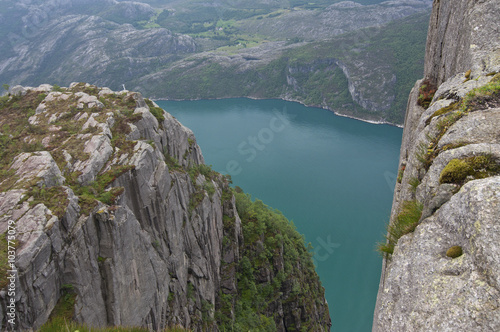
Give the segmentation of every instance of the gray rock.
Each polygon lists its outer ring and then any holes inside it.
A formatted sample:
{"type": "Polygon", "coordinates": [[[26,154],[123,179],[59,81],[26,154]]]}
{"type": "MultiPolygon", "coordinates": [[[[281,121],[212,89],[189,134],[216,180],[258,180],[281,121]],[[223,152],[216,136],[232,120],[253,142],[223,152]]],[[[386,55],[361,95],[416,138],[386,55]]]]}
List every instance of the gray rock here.
{"type": "Polygon", "coordinates": [[[101,170],[113,152],[109,136],[101,134],[92,136],[90,140],[86,141],[83,152],[88,154],[91,156],[86,160],[82,161],[82,160],[77,161],[74,166],[74,170],[82,172],[82,173],[79,177],[79,181],[84,185],[88,185],[97,178],[96,176],[101,170]]]}
{"type": "Polygon", "coordinates": [[[34,179],[40,179],[37,184],[41,187],[42,185],[49,187],[61,185],[65,180],[55,161],[49,152],[45,151],[38,151],[40,152],[28,153],[22,153],[15,158],[11,167],[20,178],[17,182],[19,184],[34,179]]]}
{"type": "Polygon", "coordinates": [[[22,86],[21,85],[17,85],[9,89],[9,93],[10,93],[13,95],[19,96],[23,96],[26,95],[28,90],[22,86]]]}
{"type": "Polygon", "coordinates": [[[498,36],[498,28],[495,22],[500,15],[500,7],[497,0],[482,1],[466,0],[453,1],[449,0],[435,1],[429,25],[425,63],[424,76],[439,85],[459,73],[472,70],[471,77],[475,78],[486,73],[500,71],[500,54],[499,50],[500,40],[491,36],[498,36]]]}
{"type": "Polygon", "coordinates": [[[441,84],[435,94],[433,99],[434,101],[438,100],[442,98],[448,98],[458,100],[468,94],[472,90],[479,87],[484,85],[492,79],[487,76],[480,76],[475,79],[466,79],[465,72],[461,72],[441,84]]]}
{"type": "Polygon", "coordinates": [[[384,259],[372,331],[495,331],[500,329],[500,316],[497,309],[500,305],[499,271],[500,249],[499,243],[500,235],[500,176],[494,175],[484,179],[469,181],[461,187],[457,184],[440,184],[439,179],[442,171],[451,160],[490,154],[494,160],[500,160],[499,109],[484,105],[470,110],[444,130],[437,125],[446,115],[431,117],[438,110],[462,99],[473,89],[484,85],[492,79],[484,74],[499,71],[498,28],[495,19],[500,13],[499,1],[442,0],[434,2],[428,35],[425,68],[425,77],[436,83],[439,87],[430,106],[426,111],[416,104],[415,90],[421,83],[417,83],[409,99],[401,149],[400,166],[404,163],[406,167],[402,181],[396,187],[390,221],[394,222],[403,201],[416,200],[423,204],[422,217],[414,232],[400,237],[392,256],[384,259]],[[446,251],[453,246],[461,246],[464,254],[456,258],[447,257],[446,251]],[[432,155],[430,167],[425,168],[416,155],[423,152],[432,155]],[[414,191],[409,181],[421,181],[414,191]],[[464,73],[470,69],[470,76],[467,80],[464,73]]]}
{"type": "Polygon", "coordinates": [[[472,113],[456,122],[445,134],[439,141],[438,148],[455,143],[465,144],[478,143],[488,143],[492,144],[500,142],[500,132],[498,126],[500,122],[500,108],[493,109],[490,109],[472,112],[472,113]]]}
{"type": "Polygon", "coordinates": [[[497,222],[500,217],[500,176],[487,179],[469,182],[431,217],[424,220],[414,233],[402,237],[391,260],[386,267],[385,276],[379,295],[379,305],[380,311],[376,313],[374,329],[382,331],[492,331],[500,329],[500,315],[496,309],[500,304],[499,275],[500,248],[498,244],[500,229],[497,222]],[[464,254],[458,258],[452,259],[446,256],[446,250],[455,245],[462,246],[464,254]]]}
{"type": "MultiPolygon", "coordinates": [[[[209,179],[201,176],[195,184],[186,170],[204,161],[192,132],[167,113],[161,125],[151,113],[141,94],[134,94],[136,103],[135,113],[142,113],[142,119],[134,123],[127,139],[135,141],[130,151],[122,154],[111,142],[111,128],[116,122],[111,111],[106,121],[87,110],[75,115],[74,119],[83,125],[72,138],[79,140],[88,159],[62,151],[65,175],[81,170],[79,181],[88,191],[88,196],[74,194],[80,188],[71,183],[75,191],[64,185],[65,180],[51,154],[55,150],[19,154],[11,165],[23,183],[38,180],[41,186],[59,186],[59,201],[37,198],[36,205],[26,189],[15,189],[0,193],[0,232],[5,232],[10,221],[16,222],[19,242],[16,264],[19,278],[16,293],[18,325],[20,330],[37,329],[45,323],[56,305],[69,292],[75,295],[75,321],[96,327],[113,326],[141,326],[156,330],[177,324],[193,330],[207,330],[202,313],[214,317],[214,310],[206,311],[207,306],[216,307],[221,293],[238,294],[237,270],[243,238],[241,222],[236,210],[235,197],[222,199],[223,191],[230,188],[222,175],[209,179]],[[116,176],[101,193],[93,183],[97,176],[117,165],[131,167],[116,176]],[[165,162],[165,154],[178,158],[181,169],[171,170],[165,162]],[[215,189],[211,198],[200,186],[210,180],[215,189]],[[234,218],[234,226],[229,230],[224,229],[223,216],[234,218]],[[101,198],[94,206],[86,206],[89,194],[101,198]],[[115,202],[102,198],[106,191],[116,193],[115,202]],[[100,127],[101,134],[82,133],[90,127],[100,127]],[[153,145],[144,140],[153,140],[153,145]]],[[[302,304],[278,302],[277,321],[300,327],[301,321],[298,311],[314,317],[329,317],[325,301],[318,298],[315,308],[292,310],[302,304]]],[[[9,300],[6,292],[0,292],[0,320],[3,329],[6,324],[6,305],[9,300]]],[[[75,104],[95,100],[84,93],[68,93],[75,104]]],[[[63,94],[52,94],[52,103],[67,102],[60,98],[63,94]]],[[[217,330],[216,325],[210,325],[210,330],[217,330]]],[[[62,128],[54,127],[54,133],[62,128]]]]}

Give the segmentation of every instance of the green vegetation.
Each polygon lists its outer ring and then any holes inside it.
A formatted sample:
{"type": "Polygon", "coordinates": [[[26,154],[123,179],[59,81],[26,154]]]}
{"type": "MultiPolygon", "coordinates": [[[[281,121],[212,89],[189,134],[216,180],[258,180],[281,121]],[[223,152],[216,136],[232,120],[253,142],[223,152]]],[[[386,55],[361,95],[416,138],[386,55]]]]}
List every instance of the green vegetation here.
{"type": "Polygon", "coordinates": [[[429,107],[432,100],[437,89],[437,87],[428,80],[424,80],[421,84],[419,90],[419,94],[417,102],[417,104],[421,106],[425,109],[429,107]]]}
{"type": "Polygon", "coordinates": [[[51,210],[52,214],[61,219],[66,211],[67,206],[69,202],[67,198],[66,192],[64,188],[60,186],[54,186],[46,189],[44,184],[41,188],[34,184],[26,193],[25,200],[30,197],[33,197],[33,200],[29,202],[30,206],[34,206],[38,204],[42,203],[46,206],[51,210]]]}
{"type": "Polygon", "coordinates": [[[403,174],[404,176],[405,167],[407,166],[403,165],[402,165],[398,172],[397,181],[397,183],[401,183],[402,182],[403,174]]]}
{"type": "Polygon", "coordinates": [[[158,121],[161,129],[162,127],[163,129],[163,121],[165,120],[164,113],[165,112],[162,108],[154,106],[153,102],[149,99],[145,99],[145,101],[149,108],[151,113],[153,114],[158,121]]]}
{"type": "Polygon", "coordinates": [[[199,175],[201,174],[201,175],[205,176],[206,180],[208,181],[216,179],[219,174],[213,170],[212,169],[212,165],[199,164],[199,165],[191,167],[188,171],[188,175],[189,174],[193,184],[196,184],[196,180],[199,175]]]}
{"type": "Polygon", "coordinates": [[[447,250],[446,255],[448,257],[455,258],[460,257],[463,253],[462,247],[460,246],[452,246],[447,250]]]}
{"type": "Polygon", "coordinates": [[[63,92],[64,91],[60,86],[55,84],[54,86],[53,84],[52,91],[60,92],[63,92]]]}
{"type": "Polygon", "coordinates": [[[205,191],[211,200],[215,192],[215,187],[212,181],[219,181],[220,174],[212,170],[211,165],[200,164],[196,166],[191,167],[188,171],[193,184],[197,191],[191,196],[188,209],[189,216],[191,217],[193,211],[203,200],[205,196],[205,191]],[[205,176],[205,182],[201,186],[196,183],[196,180],[200,174],[205,176]]]}
{"type": "Polygon", "coordinates": [[[439,183],[450,183],[463,184],[468,180],[484,178],[492,176],[500,173],[500,164],[490,155],[482,155],[480,156],[475,156],[462,159],[453,159],[445,166],[440,175],[439,183]]]}
{"type": "MultiPolygon", "coordinates": [[[[6,172],[15,156],[22,152],[30,152],[46,150],[41,144],[41,140],[44,136],[45,132],[45,127],[35,128],[35,126],[31,126],[28,121],[29,116],[33,113],[39,103],[38,98],[40,94],[36,92],[31,92],[23,97],[6,95],[0,98],[0,170],[6,172]],[[26,142],[27,138],[31,138],[32,143],[28,144],[26,142]]],[[[3,190],[7,189],[2,186],[3,190]]]]}
{"type": "Polygon", "coordinates": [[[135,168],[133,165],[123,165],[125,166],[113,165],[111,169],[103,173],[98,174],[96,181],[94,181],[89,185],[83,185],[76,181],[76,178],[70,178],[74,181],[68,181],[70,186],[79,198],[79,204],[81,208],[81,213],[86,215],[90,214],[97,204],[97,200],[105,204],[110,205],[114,204],[118,196],[124,192],[124,187],[113,187],[108,189],[108,186],[114,182],[118,177],[127,172],[135,168]]]}
{"type": "Polygon", "coordinates": [[[463,99],[460,106],[461,110],[466,111],[479,110],[498,107],[500,106],[500,73],[496,73],[493,77],[488,84],[484,85],[469,92],[463,99]]]}
{"type": "MultiPolygon", "coordinates": [[[[216,27],[220,27],[219,21],[241,21],[247,19],[253,19],[257,20],[266,19],[270,19],[280,16],[284,11],[305,9],[312,10],[318,10],[323,9],[332,4],[332,1],[326,0],[322,0],[311,2],[304,0],[293,0],[285,3],[281,2],[257,2],[253,1],[225,2],[219,3],[215,6],[208,4],[200,5],[199,0],[189,0],[173,4],[174,10],[166,9],[162,10],[158,10],[156,14],[151,17],[136,21],[133,25],[143,28],[147,28],[164,27],[178,33],[184,33],[195,35],[205,32],[214,32],[216,27]]],[[[165,3],[158,0],[146,0],[142,2],[150,3],[154,6],[163,7],[165,3]]],[[[359,3],[366,4],[373,4],[380,3],[380,0],[360,0],[359,3]]]]}
{"type": "Polygon", "coordinates": [[[454,102],[456,103],[451,103],[451,104],[438,110],[431,115],[426,121],[426,125],[429,125],[431,121],[433,118],[441,115],[446,114],[450,112],[458,109],[458,102],[454,102]]]}
{"type": "Polygon", "coordinates": [[[439,141],[444,135],[449,128],[461,118],[467,114],[467,113],[459,110],[450,113],[445,117],[441,119],[437,122],[436,127],[438,130],[438,134],[434,137],[426,136],[430,143],[420,142],[418,148],[416,155],[417,160],[421,162],[425,170],[428,170],[435,158],[440,152],[448,149],[457,147],[462,145],[462,143],[459,143],[452,145],[445,146],[441,148],[437,148],[439,141]]]}
{"type": "MultiPolygon", "coordinates": [[[[78,324],[73,321],[62,318],[56,318],[49,322],[45,324],[40,328],[39,332],[77,332],[75,331],[84,332],[148,332],[152,330],[144,327],[130,327],[120,326],[100,328],[96,328],[90,327],[84,324],[78,324]]],[[[183,329],[183,327],[178,326],[176,327],[171,327],[160,330],[157,331],[161,332],[188,332],[192,330],[183,329]]]]}
{"type": "Polygon", "coordinates": [[[52,325],[58,325],[66,321],[72,321],[74,314],[74,307],[77,295],[74,292],[73,286],[68,284],[69,285],[62,285],[61,290],[61,295],[56,305],[52,311],[47,322],[40,329],[40,331],[55,331],[49,328],[51,324],[52,325]]]}
{"type": "MultiPolygon", "coordinates": [[[[292,308],[303,307],[311,310],[316,300],[324,296],[324,290],[315,272],[312,260],[312,254],[304,244],[304,238],[296,231],[295,226],[284,217],[279,211],[271,209],[259,200],[252,201],[249,195],[234,190],[238,213],[241,218],[244,240],[240,247],[241,259],[236,266],[238,285],[238,292],[234,305],[234,322],[227,318],[231,316],[232,306],[232,295],[219,294],[220,302],[216,309],[219,329],[223,331],[246,331],[251,330],[272,331],[276,329],[274,318],[276,314],[272,309],[277,301],[282,301],[285,308],[292,308]],[[272,276],[270,280],[262,279],[261,275],[265,271],[272,276]],[[293,285],[291,291],[286,291],[287,285],[293,285]],[[279,264],[280,259],[283,259],[283,265],[279,264]]],[[[318,323],[310,319],[301,325],[308,331],[318,330],[318,323]]],[[[234,227],[234,220],[227,217],[224,220],[225,235],[234,227]]]]}
{"type": "MultiPolygon", "coordinates": [[[[267,63],[251,62],[260,58],[248,56],[249,67],[218,62],[215,58],[186,58],[181,66],[176,65],[165,69],[168,74],[168,80],[164,80],[151,89],[151,93],[175,99],[204,99],[247,96],[259,98],[287,98],[305,103],[307,105],[325,107],[355,116],[369,118],[382,117],[391,122],[402,123],[408,95],[415,81],[422,76],[424,52],[428,21],[428,14],[419,14],[403,20],[393,22],[381,29],[370,28],[336,37],[328,41],[312,42],[284,50],[281,56],[267,63]],[[365,110],[353,100],[349,91],[348,81],[342,69],[335,63],[339,60],[346,64],[363,63],[366,68],[366,82],[382,79],[371,74],[373,68],[388,68],[384,73],[384,79],[390,81],[393,73],[396,77],[394,85],[386,85],[396,97],[390,109],[377,114],[365,110]],[[290,85],[290,78],[294,83],[290,85]]],[[[236,54],[239,49],[252,46],[265,41],[266,37],[234,35],[235,39],[217,50],[236,54]]],[[[375,91],[373,96],[366,95],[372,88],[367,85],[362,87],[365,96],[383,102],[382,98],[375,91]]],[[[231,20],[217,22],[226,27],[238,25],[231,20]]],[[[203,32],[205,36],[215,32],[203,32]]]]}
{"type": "Polygon", "coordinates": [[[412,177],[409,179],[409,183],[411,187],[413,193],[415,193],[417,188],[420,184],[420,180],[416,177],[412,177]]]}
{"type": "Polygon", "coordinates": [[[386,255],[393,254],[395,247],[400,237],[414,231],[418,224],[421,216],[422,215],[423,205],[415,200],[412,201],[405,201],[402,205],[401,212],[397,216],[392,224],[390,223],[387,227],[386,241],[378,244],[377,249],[380,253],[386,255]]]}
{"type": "MultiPolygon", "coordinates": [[[[9,264],[8,259],[9,244],[7,238],[7,231],[6,233],[0,234],[0,289],[3,289],[8,283],[9,282],[7,278],[8,275],[7,272],[10,268],[9,264]]],[[[18,242],[16,240],[15,243],[14,247],[17,247],[18,242]]]]}

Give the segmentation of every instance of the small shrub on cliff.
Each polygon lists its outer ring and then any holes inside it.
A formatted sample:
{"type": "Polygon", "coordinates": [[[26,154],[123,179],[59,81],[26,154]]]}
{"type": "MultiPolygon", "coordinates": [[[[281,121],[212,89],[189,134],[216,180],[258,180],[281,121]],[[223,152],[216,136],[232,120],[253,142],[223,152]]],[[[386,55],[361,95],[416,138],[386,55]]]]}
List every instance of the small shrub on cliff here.
{"type": "Polygon", "coordinates": [[[397,183],[401,183],[402,182],[403,174],[404,176],[405,167],[407,166],[403,165],[402,165],[398,172],[397,181],[397,183]]]}
{"type": "Polygon", "coordinates": [[[463,253],[462,247],[458,246],[453,246],[447,250],[446,255],[448,257],[455,258],[460,257],[463,253]]]}
{"type": "Polygon", "coordinates": [[[416,177],[411,177],[413,178],[410,178],[408,183],[410,184],[412,192],[415,193],[417,188],[420,184],[420,180],[416,177]]]}
{"type": "Polygon", "coordinates": [[[424,80],[421,85],[419,91],[419,96],[417,102],[417,104],[421,106],[426,110],[429,106],[437,90],[435,85],[433,84],[428,80],[424,80]]]}
{"type": "Polygon", "coordinates": [[[203,186],[204,189],[207,193],[210,198],[214,195],[215,191],[215,188],[212,182],[210,181],[206,181],[203,186]]]}
{"type": "Polygon", "coordinates": [[[52,91],[59,92],[65,91],[58,85],[53,85],[52,90],[52,91]]]}

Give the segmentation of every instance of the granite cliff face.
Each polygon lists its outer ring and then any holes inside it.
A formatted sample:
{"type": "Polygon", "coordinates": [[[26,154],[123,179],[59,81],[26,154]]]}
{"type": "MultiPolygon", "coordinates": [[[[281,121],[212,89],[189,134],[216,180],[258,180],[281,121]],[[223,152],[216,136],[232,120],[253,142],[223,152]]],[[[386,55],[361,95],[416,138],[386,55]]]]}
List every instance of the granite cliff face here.
{"type": "Polygon", "coordinates": [[[394,234],[399,227],[399,236],[388,235],[389,240],[384,247],[386,252],[373,324],[373,331],[496,331],[500,329],[500,246],[500,131],[500,33],[497,20],[500,14],[499,0],[482,1],[464,0],[457,1],[435,0],[428,33],[424,80],[417,82],[409,98],[400,157],[400,173],[395,190],[390,229],[394,234]],[[403,223],[411,218],[411,226],[403,223]]]}
{"type": "MultiPolygon", "coordinates": [[[[247,259],[247,251],[255,245],[243,236],[244,223],[239,217],[234,196],[227,179],[203,164],[204,160],[193,133],[168,114],[137,93],[125,91],[118,92],[81,83],[66,88],[54,88],[48,84],[35,88],[14,87],[1,100],[0,110],[2,167],[0,181],[0,230],[2,246],[9,225],[15,225],[17,234],[16,265],[18,270],[16,300],[18,329],[38,328],[56,313],[53,309],[65,301],[73,301],[72,319],[92,326],[125,325],[158,329],[177,324],[193,330],[217,330],[222,316],[229,322],[237,320],[240,297],[245,288],[240,283],[241,261],[247,259]]],[[[275,252],[276,267],[255,271],[267,276],[258,282],[258,287],[276,283],[274,276],[280,271],[283,283],[270,308],[262,306],[262,313],[269,317],[278,331],[306,326],[318,331],[329,330],[330,320],[322,288],[311,264],[295,264],[293,275],[284,269],[283,258],[286,250],[282,248],[275,252]],[[290,285],[301,284],[306,275],[317,297],[299,303],[300,295],[290,285]]],[[[3,329],[8,325],[6,304],[10,301],[4,278],[6,249],[2,247],[2,274],[0,298],[0,321],[3,329]]]]}

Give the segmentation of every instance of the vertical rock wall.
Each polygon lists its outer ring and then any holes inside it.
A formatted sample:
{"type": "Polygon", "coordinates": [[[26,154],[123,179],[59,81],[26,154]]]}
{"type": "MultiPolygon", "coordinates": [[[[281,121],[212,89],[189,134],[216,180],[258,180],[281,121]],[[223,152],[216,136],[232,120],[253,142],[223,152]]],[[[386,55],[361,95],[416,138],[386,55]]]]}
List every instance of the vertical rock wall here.
{"type": "Polygon", "coordinates": [[[425,79],[416,83],[409,97],[399,165],[401,177],[396,185],[390,224],[396,224],[406,202],[413,202],[422,210],[416,228],[399,238],[392,254],[388,254],[384,260],[372,331],[500,331],[500,272],[498,268],[500,260],[500,182],[500,75],[500,32],[498,22],[500,15],[500,0],[435,0],[428,33],[425,67],[425,79]],[[428,108],[422,107],[423,85],[435,84],[437,89],[428,108]],[[461,247],[463,254],[455,258],[448,249],[457,246],[461,247]]]}

